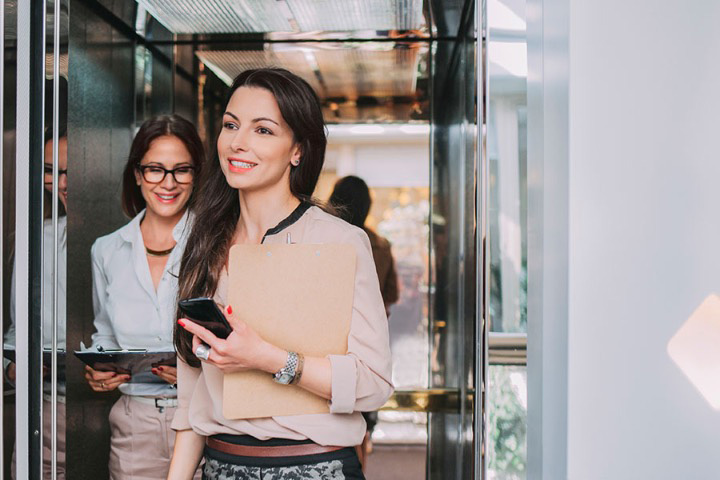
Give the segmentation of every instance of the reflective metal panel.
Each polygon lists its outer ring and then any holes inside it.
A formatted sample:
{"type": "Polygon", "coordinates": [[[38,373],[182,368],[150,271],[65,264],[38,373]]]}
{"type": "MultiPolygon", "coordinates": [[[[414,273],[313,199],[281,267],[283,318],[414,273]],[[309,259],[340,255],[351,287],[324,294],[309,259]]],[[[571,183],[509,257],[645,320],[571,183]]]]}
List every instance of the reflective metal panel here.
{"type": "Polygon", "coordinates": [[[143,7],[161,23],[174,33],[236,33],[282,31],[293,31],[285,2],[258,0],[207,0],[200,2],[192,0],[137,0],[143,7]]]}
{"type": "MultiPolygon", "coordinates": [[[[3,1],[0,5],[0,104],[0,134],[2,134],[2,138],[0,138],[0,185],[4,186],[4,151],[5,145],[4,132],[5,128],[4,119],[4,92],[5,70],[5,4],[3,1]]],[[[4,300],[5,256],[5,250],[4,245],[5,241],[5,204],[4,193],[0,193],[0,312],[0,332],[4,334],[4,310],[5,304],[4,300]]],[[[5,398],[4,377],[0,382],[0,478],[4,477],[5,464],[4,455],[4,430],[5,398]]],[[[4,358],[4,342],[0,346],[0,356],[4,358]]]]}
{"type": "MultiPolygon", "coordinates": [[[[69,348],[76,349],[82,340],[87,344],[94,330],[93,321],[90,249],[95,239],[116,229],[127,221],[122,213],[119,200],[122,172],[134,131],[135,119],[133,58],[136,44],[100,16],[85,1],[73,1],[71,5],[72,19],[70,26],[70,70],[68,123],[70,168],[68,205],[67,290],[72,301],[67,305],[67,341],[69,348]]],[[[67,478],[76,480],[108,478],[109,438],[108,414],[115,397],[110,395],[93,394],[83,376],[85,366],[73,356],[67,358],[67,478]]]]}
{"type": "Polygon", "coordinates": [[[479,478],[483,469],[475,454],[482,446],[482,433],[476,427],[476,413],[482,415],[481,401],[481,385],[476,384],[482,377],[478,370],[484,365],[482,350],[484,345],[478,333],[482,327],[482,315],[478,295],[482,290],[482,275],[479,234],[480,210],[483,206],[479,192],[481,177],[477,144],[480,132],[476,126],[478,109],[482,109],[482,98],[476,98],[476,71],[479,54],[476,49],[474,1],[465,4],[466,17],[455,41],[438,41],[433,57],[432,80],[432,226],[432,251],[435,285],[432,301],[431,388],[456,388],[461,398],[469,398],[468,402],[460,402],[456,413],[431,413],[429,421],[428,478],[446,479],[479,478]]]}
{"type": "Polygon", "coordinates": [[[23,132],[18,138],[16,153],[16,179],[17,190],[16,213],[16,270],[15,311],[17,366],[16,384],[17,388],[16,421],[17,478],[41,479],[42,455],[41,419],[42,415],[42,372],[43,262],[42,236],[43,232],[43,118],[45,40],[45,1],[19,2],[17,13],[18,30],[17,117],[18,131],[23,132]]]}
{"type": "Polygon", "coordinates": [[[304,78],[317,92],[324,104],[324,115],[329,123],[381,123],[392,122],[427,121],[429,117],[428,82],[428,44],[424,42],[369,42],[267,43],[260,49],[228,50],[201,50],[196,53],[201,62],[228,86],[233,78],[245,69],[276,66],[289,69],[304,78]]]}
{"type": "Polygon", "coordinates": [[[173,33],[232,33],[277,32],[343,31],[366,30],[413,30],[423,28],[423,0],[349,0],[340,2],[335,0],[208,0],[201,2],[186,0],[136,0],[173,33]]]}
{"type": "Polygon", "coordinates": [[[235,76],[246,69],[279,66],[289,69],[301,76],[324,98],[331,97],[344,97],[355,99],[361,96],[386,97],[397,96],[413,96],[416,92],[417,81],[419,73],[418,66],[422,45],[399,46],[387,43],[358,45],[353,48],[340,44],[332,46],[326,45],[319,46],[310,44],[272,45],[261,51],[242,50],[226,51],[199,51],[196,56],[229,85],[235,76]]]}
{"type": "Polygon", "coordinates": [[[300,31],[347,31],[368,29],[373,30],[411,30],[423,28],[423,0],[354,0],[350,1],[324,0],[286,0],[300,31]]]}

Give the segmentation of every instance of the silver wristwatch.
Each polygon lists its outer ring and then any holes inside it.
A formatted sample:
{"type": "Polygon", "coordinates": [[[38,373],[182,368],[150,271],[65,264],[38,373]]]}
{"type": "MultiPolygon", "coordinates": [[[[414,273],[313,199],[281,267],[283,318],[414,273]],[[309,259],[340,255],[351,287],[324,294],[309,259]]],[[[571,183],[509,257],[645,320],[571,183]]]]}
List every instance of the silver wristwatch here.
{"type": "Polygon", "coordinates": [[[285,366],[273,375],[275,381],[280,384],[287,385],[291,384],[295,378],[299,360],[297,352],[288,352],[288,355],[285,366]]]}

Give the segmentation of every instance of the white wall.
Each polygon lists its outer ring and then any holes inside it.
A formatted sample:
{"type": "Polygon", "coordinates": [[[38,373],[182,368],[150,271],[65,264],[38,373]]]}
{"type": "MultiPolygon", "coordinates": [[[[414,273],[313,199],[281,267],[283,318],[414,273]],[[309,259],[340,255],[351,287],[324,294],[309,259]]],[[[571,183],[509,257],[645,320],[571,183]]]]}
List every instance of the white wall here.
{"type": "MultiPolygon", "coordinates": [[[[553,392],[568,402],[566,416],[546,406],[537,410],[529,420],[531,431],[545,430],[553,419],[567,423],[565,460],[568,478],[573,480],[620,479],[720,479],[720,412],[713,409],[666,353],[669,340],[709,293],[720,293],[720,164],[718,142],[720,135],[720,63],[717,52],[720,44],[720,2],[713,1],[569,0],[569,46],[568,163],[566,173],[556,165],[544,170],[538,199],[550,199],[547,183],[567,175],[568,202],[567,251],[567,331],[553,329],[558,320],[538,317],[550,326],[536,327],[529,340],[563,349],[562,336],[567,335],[567,374],[565,392],[553,392]]],[[[563,454],[549,455],[531,432],[531,478],[559,479],[537,473],[548,470],[548,462],[563,462],[563,454]]],[[[532,367],[540,376],[530,383],[530,398],[548,398],[548,388],[562,387],[562,381],[538,386],[538,378],[558,379],[544,365],[532,367]]],[[[530,294],[536,310],[542,312],[551,289],[564,287],[546,276],[540,286],[543,293],[530,294]]],[[[529,250],[542,254],[546,269],[554,250],[536,245],[529,250]]],[[[557,122],[545,114],[543,127],[533,126],[530,112],[529,128],[551,129],[557,122]]],[[[544,109],[542,87],[535,94],[535,108],[544,109]]],[[[562,2],[547,0],[544,5],[562,6],[562,2]]],[[[534,223],[543,225],[536,208],[534,223]]],[[[547,43],[547,31],[540,36],[547,43]]]]}
{"type": "Polygon", "coordinates": [[[601,2],[574,0],[570,8],[569,302],[568,397],[568,476],[572,479],[697,479],[720,478],[720,412],[713,410],[670,359],[666,350],[669,339],[709,293],[720,292],[720,157],[718,148],[720,103],[720,1],[608,0],[601,2]]]}

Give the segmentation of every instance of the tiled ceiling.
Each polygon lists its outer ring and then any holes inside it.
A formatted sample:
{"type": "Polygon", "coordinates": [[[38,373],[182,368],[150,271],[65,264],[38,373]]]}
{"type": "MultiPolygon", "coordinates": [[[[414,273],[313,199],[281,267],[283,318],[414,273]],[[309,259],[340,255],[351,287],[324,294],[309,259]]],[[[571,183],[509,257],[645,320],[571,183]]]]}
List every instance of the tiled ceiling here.
{"type": "Polygon", "coordinates": [[[404,45],[400,48],[394,48],[392,44],[364,44],[355,48],[339,47],[311,47],[295,45],[280,50],[272,49],[272,45],[261,51],[198,51],[197,55],[202,62],[224,81],[229,84],[234,77],[244,70],[251,68],[278,66],[289,69],[307,80],[322,98],[342,97],[353,100],[363,96],[378,97],[406,97],[415,95],[422,45],[415,45],[410,48],[404,45]]]}
{"type": "Polygon", "coordinates": [[[423,0],[202,0],[137,0],[148,12],[173,33],[182,34],[289,32],[377,30],[415,30],[424,28],[423,0]]]}

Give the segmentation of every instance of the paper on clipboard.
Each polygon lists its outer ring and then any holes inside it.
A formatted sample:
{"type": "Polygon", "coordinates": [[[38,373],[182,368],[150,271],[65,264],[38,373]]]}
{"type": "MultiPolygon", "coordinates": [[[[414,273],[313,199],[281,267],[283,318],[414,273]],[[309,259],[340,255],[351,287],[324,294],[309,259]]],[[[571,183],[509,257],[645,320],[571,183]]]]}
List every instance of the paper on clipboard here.
{"type": "MultiPolygon", "coordinates": [[[[266,340],[286,350],[300,352],[306,356],[323,357],[330,354],[347,354],[347,340],[351,321],[356,265],[356,251],[350,244],[264,244],[259,245],[236,245],[231,248],[229,259],[228,300],[238,317],[246,322],[266,340]]],[[[227,419],[241,419],[304,414],[329,413],[328,401],[294,385],[279,385],[265,372],[249,371],[224,375],[223,414],[227,419]]]]}

